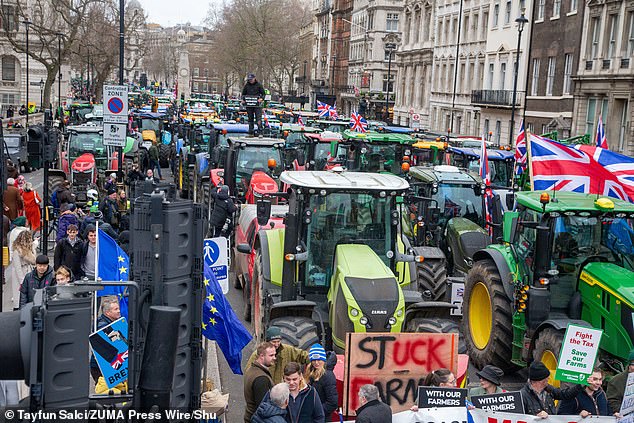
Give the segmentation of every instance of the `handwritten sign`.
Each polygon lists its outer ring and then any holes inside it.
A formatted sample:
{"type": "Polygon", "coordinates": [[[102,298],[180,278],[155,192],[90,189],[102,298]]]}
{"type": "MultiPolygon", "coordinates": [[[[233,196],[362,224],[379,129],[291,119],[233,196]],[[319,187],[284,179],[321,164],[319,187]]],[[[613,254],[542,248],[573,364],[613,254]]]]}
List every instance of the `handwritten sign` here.
{"type": "Polygon", "coordinates": [[[561,381],[580,384],[584,383],[589,375],[591,375],[603,331],[602,330],[569,324],[563,342],[555,378],[561,381]]]}
{"type": "Polygon", "coordinates": [[[449,368],[455,375],[457,371],[457,360],[458,334],[452,333],[445,334],[423,333],[347,333],[346,360],[344,379],[344,406],[346,415],[352,415],[359,406],[358,395],[359,388],[366,384],[374,384],[378,388],[382,401],[389,405],[394,413],[407,409],[415,403],[419,387],[428,373],[441,368],[449,368]]]}
{"type": "Polygon", "coordinates": [[[521,393],[518,391],[513,392],[509,392],[485,395],[471,397],[471,401],[475,407],[481,409],[489,411],[502,411],[512,413],[517,413],[524,414],[524,408],[521,393]]]}
{"type": "Polygon", "coordinates": [[[466,389],[434,387],[426,387],[420,386],[418,389],[418,407],[421,408],[448,407],[457,407],[465,404],[467,393],[466,389]]]}

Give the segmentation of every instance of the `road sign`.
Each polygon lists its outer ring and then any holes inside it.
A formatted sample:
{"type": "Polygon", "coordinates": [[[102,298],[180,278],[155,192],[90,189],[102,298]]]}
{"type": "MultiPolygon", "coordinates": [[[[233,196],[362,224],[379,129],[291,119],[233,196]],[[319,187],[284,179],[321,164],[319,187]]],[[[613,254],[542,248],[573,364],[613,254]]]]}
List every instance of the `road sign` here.
{"type": "Polygon", "coordinates": [[[126,146],[127,129],[127,125],[123,124],[113,123],[103,123],[103,144],[107,146],[122,147],[126,146]]]}
{"type": "Polygon", "coordinates": [[[126,86],[108,85],[104,85],[103,90],[103,99],[104,103],[103,118],[104,123],[128,124],[128,90],[126,86]]]}
{"type": "Polygon", "coordinates": [[[420,119],[420,114],[415,113],[413,114],[412,115],[412,119],[415,121],[419,121],[420,119]]]}
{"type": "Polygon", "coordinates": [[[227,294],[229,289],[228,276],[229,262],[228,255],[229,246],[227,238],[221,237],[214,238],[209,238],[204,240],[203,254],[204,258],[204,266],[210,266],[221,287],[223,294],[227,294]]]}

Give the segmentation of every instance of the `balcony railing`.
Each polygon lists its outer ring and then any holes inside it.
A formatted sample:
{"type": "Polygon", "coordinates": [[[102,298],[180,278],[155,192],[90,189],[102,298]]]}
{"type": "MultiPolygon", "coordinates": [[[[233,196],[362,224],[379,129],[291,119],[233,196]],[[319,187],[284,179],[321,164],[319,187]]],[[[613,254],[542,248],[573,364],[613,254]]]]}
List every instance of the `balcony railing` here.
{"type": "MultiPolygon", "coordinates": [[[[513,90],[473,90],[471,96],[471,104],[490,105],[510,107],[513,105],[512,99],[513,97],[513,90]]],[[[520,106],[523,92],[517,90],[515,105],[520,106]]]]}

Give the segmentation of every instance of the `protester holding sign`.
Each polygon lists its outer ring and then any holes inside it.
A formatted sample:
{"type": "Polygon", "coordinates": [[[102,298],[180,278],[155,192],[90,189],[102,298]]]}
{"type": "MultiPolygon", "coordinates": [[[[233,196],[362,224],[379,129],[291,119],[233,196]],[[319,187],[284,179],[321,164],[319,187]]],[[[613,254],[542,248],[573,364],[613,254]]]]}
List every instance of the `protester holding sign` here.
{"type": "MultiPolygon", "coordinates": [[[[450,370],[445,368],[440,369],[431,371],[425,378],[423,384],[427,387],[435,387],[456,388],[456,378],[454,374],[450,370]]],[[[419,410],[418,404],[414,404],[410,409],[411,411],[416,412],[419,410]]],[[[417,403],[419,400],[417,398],[417,403]]]]}
{"type": "Polygon", "coordinates": [[[500,379],[504,376],[504,372],[498,367],[490,365],[486,365],[478,372],[475,373],[480,379],[480,387],[471,388],[469,392],[469,397],[507,392],[500,387],[501,383],[500,379]]]}
{"type": "Polygon", "coordinates": [[[555,400],[561,400],[574,398],[583,389],[583,385],[575,385],[571,388],[563,390],[552,386],[547,383],[550,376],[550,370],[540,361],[535,361],[529,366],[528,373],[529,378],[525,386],[520,390],[526,414],[533,415],[543,419],[547,418],[551,414],[555,414],[556,409],[555,400]]]}
{"type": "Polygon", "coordinates": [[[591,415],[596,416],[611,416],[612,412],[608,404],[606,394],[602,389],[603,375],[601,369],[595,368],[587,380],[588,384],[583,391],[579,392],[574,398],[561,401],[558,409],[557,414],[562,415],[579,415],[584,418],[591,415]]]}
{"type": "Polygon", "coordinates": [[[619,412],[622,404],[626,385],[629,373],[634,373],[634,350],[631,350],[628,357],[628,361],[629,365],[625,371],[617,375],[608,383],[607,392],[607,397],[609,405],[614,412],[619,412]]]}

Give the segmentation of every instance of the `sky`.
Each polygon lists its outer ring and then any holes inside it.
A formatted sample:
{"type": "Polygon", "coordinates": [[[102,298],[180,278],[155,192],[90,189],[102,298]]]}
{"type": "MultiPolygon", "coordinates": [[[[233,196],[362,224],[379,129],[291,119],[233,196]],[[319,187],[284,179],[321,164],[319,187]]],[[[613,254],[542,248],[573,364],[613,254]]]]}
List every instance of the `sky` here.
{"type": "Polygon", "coordinates": [[[207,11],[209,7],[209,2],[218,1],[218,0],[158,0],[139,0],[145,11],[148,18],[148,23],[157,23],[165,27],[183,23],[190,22],[194,25],[200,25],[207,15],[207,11]]]}

